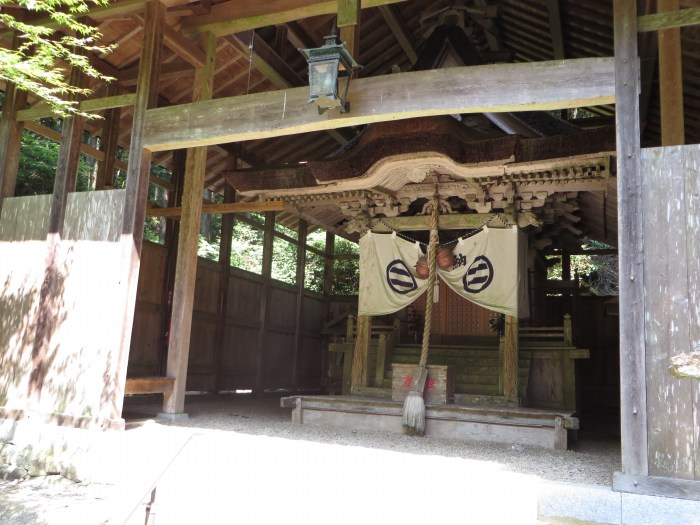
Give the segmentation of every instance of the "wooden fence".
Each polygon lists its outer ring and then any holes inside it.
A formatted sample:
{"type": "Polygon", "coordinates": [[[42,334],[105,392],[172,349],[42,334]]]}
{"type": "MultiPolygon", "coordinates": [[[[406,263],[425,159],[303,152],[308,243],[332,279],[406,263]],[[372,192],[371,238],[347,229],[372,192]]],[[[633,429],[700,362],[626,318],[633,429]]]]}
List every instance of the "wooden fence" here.
{"type": "MultiPolygon", "coordinates": [[[[207,392],[245,390],[283,390],[312,390],[320,387],[323,367],[324,337],[321,333],[326,314],[327,304],[322,295],[306,291],[299,304],[297,300],[297,287],[274,281],[271,285],[265,314],[260,309],[264,288],[263,277],[230,267],[226,311],[222,314],[218,291],[221,267],[217,262],[199,258],[198,264],[187,382],[186,390],[207,392]],[[298,303],[301,309],[299,330],[296,324],[298,303]],[[222,336],[218,338],[218,330],[223,330],[222,336]]],[[[131,346],[128,375],[134,377],[159,375],[163,373],[168,292],[165,288],[165,273],[168,251],[166,247],[144,242],[143,253],[131,346]]]]}

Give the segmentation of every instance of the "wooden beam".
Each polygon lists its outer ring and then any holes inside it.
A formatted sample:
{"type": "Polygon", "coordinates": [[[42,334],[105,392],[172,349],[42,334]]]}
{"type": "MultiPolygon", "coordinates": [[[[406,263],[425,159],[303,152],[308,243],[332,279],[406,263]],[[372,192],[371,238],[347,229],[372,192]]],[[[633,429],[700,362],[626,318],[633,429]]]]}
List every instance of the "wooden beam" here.
{"type": "Polygon", "coordinates": [[[198,45],[182,36],[182,34],[167,24],[164,30],[164,41],[165,45],[182,58],[195,67],[203,67],[206,60],[206,54],[198,45]]]}
{"type": "MultiPolygon", "coordinates": [[[[684,123],[683,98],[682,65],[681,60],[681,36],[679,27],[675,27],[658,31],[659,59],[658,63],[659,69],[659,80],[661,127],[661,140],[662,146],[670,146],[681,145],[685,144],[684,123]]],[[[659,0],[658,6],[659,12],[677,12],[679,8],[679,0],[659,0]]]]}
{"type": "MultiPolygon", "coordinates": [[[[472,214],[451,214],[441,215],[440,220],[440,230],[460,230],[477,229],[492,222],[502,225],[505,223],[512,224],[517,224],[515,214],[501,213],[503,214],[489,213],[476,213],[472,214]]],[[[373,232],[408,231],[428,231],[430,228],[430,216],[407,216],[405,217],[393,217],[377,219],[373,219],[371,228],[373,232]]]]}
{"type": "Polygon", "coordinates": [[[147,0],[145,16],[144,39],[141,51],[139,79],[133,110],[132,129],[128,164],[122,227],[123,279],[122,283],[124,307],[123,316],[121,320],[121,338],[118,359],[114,400],[116,413],[120,414],[123,406],[123,391],[125,384],[139,276],[141,253],[150,168],[151,153],[143,147],[144,128],[147,109],[155,106],[158,98],[158,76],[162,44],[165,7],[159,0],[147,0]]]}
{"type": "Polygon", "coordinates": [[[252,67],[258,71],[274,85],[278,89],[301,86],[305,84],[305,80],[278,55],[275,50],[268,45],[263,38],[257,35],[253,39],[252,30],[245,32],[228,36],[223,39],[228,42],[243,56],[248,60],[250,51],[249,47],[249,42],[253,41],[252,60],[252,67]]]}
{"type": "Polygon", "coordinates": [[[384,20],[401,47],[406,54],[411,64],[415,64],[418,60],[418,56],[413,45],[411,36],[399,14],[393,6],[389,5],[383,5],[378,8],[384,20]]]}
{"type": "MultiPolygon", "coordinates": [[[[231,0],[214,5],[209,14],[190,18],[183,21],[183,30],[194,32],[212,31],[217,37],[263,27],[282,24],[315,16],[335,14],[338,12],[338,0],[268,0],[264,2],[257,0],[231,0]]],[[[405,0],[362,0],[361,5],[362,9],[387,4],[397,3],[405,0]]]]}
{"type": "MultiPolygon", "coordinates": [[[[179,414],[184,412],[185,391],[189,356],[193,308],[197,269],[197,251],[200,229],[204,183],[207,155],[206,146],[188,150],[185,175],[176,268],[167,363],[167,376],[176,378],[172,396],[163,404],[163,412],[170,414],[179,414]]],[[[202,37],[206,55],[205,65],[196,72],[193,99],[197,101],[208,100],[212,98],[216,52],[216,37],[209,32],[202,37]]]]}
{"type": "MultiPolygon", "coordinates": [[[[285,210],[286,204],[281,201],[270,201],[268,202],[244,202],[230,203],[202,204],[201,211],[202,214],[222,214],[239,213],[256,212],[279,211],[285,210]]],[[[172,218],[179,218],[182,213],[182,207],[169,207],[167,208],[150,208],[146,211],[148,216],[154,216],[172,218]]]]}
{"type": "MultiPolygon", "coordinates": [[[[120,95],[110,96],[97,99],[83,100],[78,104],[78,108],[82,111],[97,111],[107,109],[134,105],[137,94],[122,94],[120,95]]],[[[17,115],[17,119],[22,121],[29,120],[35,120],[50,117],[55,117],[55,115],[48,106],[40,105],[39,107],[19,111],[17,115]]]]}
{"type": "Polygon", "coordinates": [[[644,32],[683,27],[687,26],[700,24],[700,7],[696,7],[668,12],[661,12],[654,14],[643,15],[638,17],[637,32],[644,32]]]}
{"type": "Polygon", "coordinates": [[[342,114],[333,110],[320,115],[315,107],[308,105],[308,89],[300,88],[218,99],[149,111],[145,141],[146,147],[154,151],[266,138],[399,119],[446,114],[561,109],[614,103],[614,61],[610,58],[588,58],[553,62],[486,65],[396,74],[355,80],[350,89],[351,112],[342,114]]]}
{"type": "Polygon", "coordinates": [[[633,476],[648,476],[645,340],[644,255],[643,208],[641,187],[643,182],[640,166],[639,74],[637,43],[637,0],[617,0],[614,4],[614,31],[617,152],[619,281],[620,295],[620,372],[622,469],[625,474],[633,476]]]}
{"type": "MultiPolygon", "coordinates": [[[[180,60],[175,62],[166,63],[161,65],[160,78],[164,80],[171,78],[181,78],[187,76],[194,76],[195,71],[191,64],[188,62],[180,60]]],[[[122,86],[129,86],[136,85],[138,74],[138,66],[132,68],[126,69],[120,72],[118,79],[118,83],[122,86]]]]}

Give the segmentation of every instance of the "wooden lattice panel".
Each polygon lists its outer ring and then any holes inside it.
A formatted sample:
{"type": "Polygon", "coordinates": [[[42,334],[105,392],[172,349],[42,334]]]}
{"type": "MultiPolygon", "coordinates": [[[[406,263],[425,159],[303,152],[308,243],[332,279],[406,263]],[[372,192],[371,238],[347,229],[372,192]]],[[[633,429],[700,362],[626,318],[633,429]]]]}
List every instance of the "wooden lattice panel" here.
{"type": "MultiPolygon", "coordinates": [[[[439,283],[439,301],[434,305],[433,314],[433,323],[432,334],[437,335],[495,335],[490,328],[489,320],[496,314],[459,296],[450,289],[443,281],[439,283]]],[[[416,312],[424,317],[425,311],[425,294],[413,304],[416,312]]]]}

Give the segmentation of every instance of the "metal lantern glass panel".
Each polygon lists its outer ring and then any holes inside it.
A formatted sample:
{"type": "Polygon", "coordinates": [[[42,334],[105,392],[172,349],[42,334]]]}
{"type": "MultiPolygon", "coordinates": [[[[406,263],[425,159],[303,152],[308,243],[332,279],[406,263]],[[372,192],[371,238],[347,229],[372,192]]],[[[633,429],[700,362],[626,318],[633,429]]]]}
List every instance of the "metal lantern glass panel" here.
{"type": "Polygon", "coordinates": [[[342,112],[348,112],[349,106],[347,95],[351,78],[355,69],[359,67],[342,43],[338,43],[336,35],[326,36],[324,45],[319,48],[305,49],[299,50],[306,56],[309,67],[310,102],[316,102],[320,114],[329,109],[339,107],[342,112]]]}

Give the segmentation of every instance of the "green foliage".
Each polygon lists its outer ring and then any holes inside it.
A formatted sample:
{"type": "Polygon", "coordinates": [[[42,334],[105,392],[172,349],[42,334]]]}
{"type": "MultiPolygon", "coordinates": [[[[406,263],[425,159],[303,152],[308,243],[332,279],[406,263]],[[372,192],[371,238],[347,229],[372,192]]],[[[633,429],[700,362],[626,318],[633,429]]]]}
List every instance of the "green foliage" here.
{"type": "Polygon", "coordinates": [[[336,236],[335,245],[335,255],[352,255],[352,258],[347,258],[335,259],[333,267],[333,282],[332,295],[357,295],[359,292],[359,245],[351,241],[336,236]]]}
{"type": "MultiPolygon", "coordinates": [[[[619,291],[618,259],[617,255],[571,255],[571,271],[579,277],[582,285],[595,295],[603,296],[618,295],[619,291]]],[[[562,269],[561,258],[557,256],[552,256],[547,258],[550,262],[547,278],[553,280],[562,280],[562,269]]],[[[612,248],[607,244],[591,240],[582,248],[591,250],[612,248]]]]}
{"type": "Polygon", "coordinates": [[[264,234],[262,229],[256,228],[240,220],[235,220],[232,239],[231,266],[258,274],[262,274],[263,244],[263,240],[264,234]]]}
{"type": "Polygon", "coordinates": [[[41,24],[25,23],[6,10],[0,11],[0,26],[16,32],[21,43],[16,50],[0,48],[0,79],[14,83],[18,88],[35,94],[48,103],[58,115],[76,114],[93,117],[79,111],[76,102],[70,99],[75,95],[90,94],[89,90],[71,84],[66,80],[70,67],[75,67],[90,77],[106,81],[114,80],[102,74],[90,65],[86,52],[98,54],[111,52],[112,47],[99,44],[101,36],[97,28],[84,22],[83,16],[88,13],[90,7],[107,6],[110,0],[0,0],[0,7],[7,5],[17,5],[27,10],[29,15],[40,13],[47,15],[51,22],[41,24]]]}
{"type": "MultiPolygon", "coordinates": [[[[49,194],[53,193],[56,169],[60,151],[60,145],[55,141],[26,130],[23,133],[17,177],[15,196],[49,194]]],[[[86,191],[89,187],[93,169],[93,165],[85,156],[81,155],[78,167],[76,186],[77,191],[86,191]]]]}
{"type": "Polygon", "coordinates": [[[290,284],[296,284],[297,259],[297,247],[283,239],[275,238],[273,244],[272,278],[290,284]]]}

